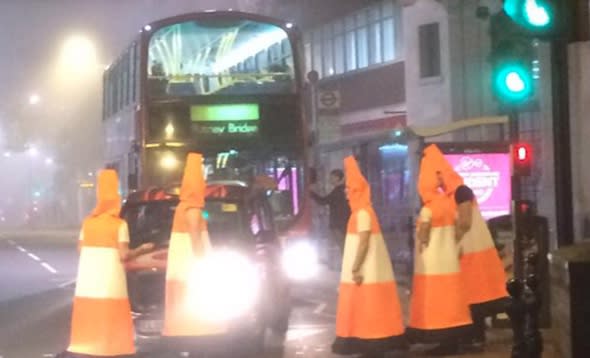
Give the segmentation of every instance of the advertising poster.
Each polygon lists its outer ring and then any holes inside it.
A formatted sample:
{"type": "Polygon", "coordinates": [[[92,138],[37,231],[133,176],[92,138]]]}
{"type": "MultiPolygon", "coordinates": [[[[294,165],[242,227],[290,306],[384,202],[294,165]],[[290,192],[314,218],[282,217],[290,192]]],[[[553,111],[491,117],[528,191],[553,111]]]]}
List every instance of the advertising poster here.
{"type": "Polygon", "coordinates": [[[483,215],[486,220],[494,217],[510,214],[511,206],[511,184],[510,155],[507,153],[469,153],[467,154],[446,154],[445,157],[459,174],[463,177],[465,184],[473,190],[483,215]]]}

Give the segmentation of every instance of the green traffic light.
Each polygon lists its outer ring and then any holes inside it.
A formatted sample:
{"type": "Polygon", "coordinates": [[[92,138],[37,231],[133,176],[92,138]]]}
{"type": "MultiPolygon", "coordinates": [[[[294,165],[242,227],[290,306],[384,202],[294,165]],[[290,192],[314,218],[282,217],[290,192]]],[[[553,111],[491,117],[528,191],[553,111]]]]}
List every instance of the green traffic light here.
{"type": "Polygon", "coordinates": [[[502,102],[506,104],[518,104],[527,101],[533,95],[533,83],[532,72],[530,68],[526,66],[517,63],[513,64],[506,64],[506,63],[499,66],[493,74],[493,86],[496,97],[502,102]]]}
{"type": "Polygon", "coordinates": [[[527,0],[525,4],[525,17],[530,24],[537,27],[544,27],[550,24],[551,21],[550,16],[547,10],[544,6],[539,5],[536,0],[527,0]]]}
{"type": "Polygon", "coordinates": [[[519,93],[525,90],[525,84],[523,79],[519,73],[513,71],[507,74],[505,79],[508,90],[514,93],[519,93]]]}
{"type": "Polygon", "coordinates": [[[505,13],[517,23],[524,27],[534,30],[535,29],[539,30],[552,27],[554,18],[554,11],[546,0],[505,0],[503,7],[505,13]]]}

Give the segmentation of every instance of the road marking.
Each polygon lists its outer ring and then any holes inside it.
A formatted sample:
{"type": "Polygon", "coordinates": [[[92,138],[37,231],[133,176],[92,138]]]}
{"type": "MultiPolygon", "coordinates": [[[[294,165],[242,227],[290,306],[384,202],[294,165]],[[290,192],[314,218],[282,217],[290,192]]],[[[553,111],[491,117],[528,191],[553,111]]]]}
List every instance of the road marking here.
{"type": "Polygon", "coordinates": [[[288,341],[299,340],[308,337],[320,334],[326,331],[328,329],[324,328],[310,328],[306,329],[305,328],[301,329],[289,329],[286,340],[288,341]]]}
{"type": "Polygon", "coordinates": [[[6,241],[12,245],[16,245],[16,242],[12,240],[10,240],[6,241]]]}
{"type": "Polygon", "coordinates": [[[318,314],[322,313],[322,311],[326,308],[327,304],[325,303],[320,303],[313,312],[314,314],[318,314]]]}
{"type": "Polygon", "coordinates": [[[47,353],[42,355],[44,356],[42,357],[46,358],[50,358],[55,357],[55,354],[47,353]]]}
{"type": "Polygon", "coordinates": [[[76,279],[71,279],[73,280],[69,280],[58,285],[59,288],[65,288],[76,283],[76,279]]]}
{"type": "Polygon", "coordinates": [[[44,262],[40,264],[42,265],[42,266],[52,273],[57,273],[57,270],[52,267],[52,266],[45,262],[44,262]]]}
{"type": "Polygon", "coordinates": [[[27,250],[20,246],[17,246],[17,249],[22,252],[25,253],[27,252],[27,250]]]}
{"type": "Polygon", "coordinates": [[[33,260],[37,261],[41,261],[41,259],[37,256],[32,253],[28,253],[28,256],[32,258],[33,260]]]}

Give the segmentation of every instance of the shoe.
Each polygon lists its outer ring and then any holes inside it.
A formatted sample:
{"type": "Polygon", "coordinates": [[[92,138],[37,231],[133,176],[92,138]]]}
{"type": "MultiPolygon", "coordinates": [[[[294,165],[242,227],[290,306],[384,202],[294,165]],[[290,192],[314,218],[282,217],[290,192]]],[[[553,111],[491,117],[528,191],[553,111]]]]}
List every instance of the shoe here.
{"type": "Polygon", "coordinates": [[[441,344],[436,347],[429,350],[425,353],[429,356],[439,356],[458,355],[462,354],[462,350],[460,349],[459,344],[441,344]]]}
{"type": "Polygon", "coordinates": [[[462,352],[469,353],[480,353],[484,352],[485,348],[485,343],[484,341],[472,340],[471,342],[467,342],[461,343],[460,347],[460,351],[462,352]]]}

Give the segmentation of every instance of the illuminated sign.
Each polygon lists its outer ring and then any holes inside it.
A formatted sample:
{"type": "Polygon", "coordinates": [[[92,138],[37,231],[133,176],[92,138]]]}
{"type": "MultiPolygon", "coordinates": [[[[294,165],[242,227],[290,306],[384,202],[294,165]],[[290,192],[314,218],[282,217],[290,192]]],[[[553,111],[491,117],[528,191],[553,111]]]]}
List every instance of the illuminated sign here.
{"type": "Polygon", "coordinates": [[[224,104],[220,105],[197,105],[191,106],[191,120],[197,134],[212,134],[216,135],[235,134],[257,134],[259,129],[258,124],[260,117],[259,104],[224,104]]]}
{"type": "Polygon", "coordinates": [[[478,153],[474,154],[446,154],[445,157],[459,174],[463,177],[465,184],[472,189],[476,197],[482,213],[485,219],[489,219],[495,217],[509,214],[511,209],[511,176],[510,163],[511,159],[509,153],[478,153]]]}
{"type": "Polygon", "coordinates": [[[191,106],[191,119],[196,122],[211,121],[255,121],[259,120],[260,116],[259,108],[258,104],[223,104],[221,105],[197,105],[191,106]]]}

